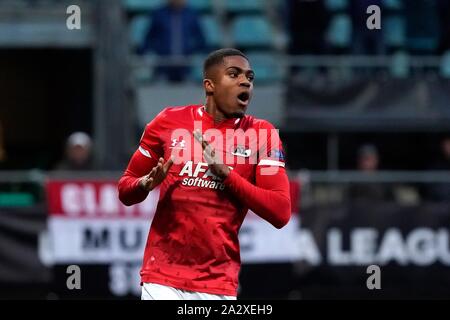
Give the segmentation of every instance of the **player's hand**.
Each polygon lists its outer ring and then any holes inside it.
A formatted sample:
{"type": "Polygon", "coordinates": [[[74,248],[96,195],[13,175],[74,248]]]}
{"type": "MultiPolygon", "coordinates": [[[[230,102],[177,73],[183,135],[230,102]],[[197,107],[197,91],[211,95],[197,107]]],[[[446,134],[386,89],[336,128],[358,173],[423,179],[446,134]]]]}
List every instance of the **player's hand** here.
{"type": "Polygon", "coordinates": [[[228,176],[230,172],[230,168],[224,164],[219,162],[216,156],[215,151],[204,138],[201,132],[197,128],[193,133],[195,139],[202,145],[203,153],[204,157],[208,164],[213,174],[219,178],[224,179],[228,176]]]}
{"type": "Polygon", "coordinates": [[[150,171],[150,173],[142,177],[139,182],[139,186],[146,191],[151,191],[160,184],[165,178],[170,168],[173,164],[173,158],[171,157],[166,163],[163,158],[160,158],[157,165],[150,171]]]}

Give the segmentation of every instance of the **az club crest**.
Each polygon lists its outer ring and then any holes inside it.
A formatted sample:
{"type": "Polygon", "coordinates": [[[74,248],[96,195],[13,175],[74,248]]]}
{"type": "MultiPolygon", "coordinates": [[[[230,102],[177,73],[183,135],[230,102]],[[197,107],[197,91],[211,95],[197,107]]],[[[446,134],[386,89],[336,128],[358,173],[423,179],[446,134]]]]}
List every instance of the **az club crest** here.
{"type": "Polygon", "coordinates": [[[238,146],[233,149],[235,150],[231,152],[233,156],[234,155],[237,156],[246,157],[246,158],[250,157],[251,153],[251,149],[247,149],[243,146],[238,146]]]}

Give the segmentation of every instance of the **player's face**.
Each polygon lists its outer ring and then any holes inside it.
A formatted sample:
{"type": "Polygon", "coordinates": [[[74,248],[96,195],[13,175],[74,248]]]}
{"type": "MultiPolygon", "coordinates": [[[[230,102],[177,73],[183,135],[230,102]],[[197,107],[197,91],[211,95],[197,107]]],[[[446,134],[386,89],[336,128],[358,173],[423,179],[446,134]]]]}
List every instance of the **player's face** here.
{"type": "Polygon", "coordinates": [[[213,98],[218,109],[227,117],[243,117],[252,97],[254,73],[251,69],[249,63],[244,57],[238,56],[230,56],[224,58],[224,63],[218,67],[216,76],[214,82],[214,87],[213,98]]]}

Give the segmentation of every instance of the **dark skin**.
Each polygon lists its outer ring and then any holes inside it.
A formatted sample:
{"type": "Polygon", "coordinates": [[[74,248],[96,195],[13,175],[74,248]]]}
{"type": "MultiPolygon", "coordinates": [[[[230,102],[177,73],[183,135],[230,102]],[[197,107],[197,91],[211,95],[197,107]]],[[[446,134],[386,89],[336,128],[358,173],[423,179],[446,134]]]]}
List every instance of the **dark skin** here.
{"type": "Polygon", "coordinates": [[[224,58],[223,63],[211,67],[207,72],[206,77],[203,81],[203,85],[206,93],[206,110],[215,120],[216,124],[228,118],[240,118],[244,116],[247,106],[251,99],[253,90],[253,85],[254,73],[251,69],[249,63],[244,57],[238,56],[230,56],[224,58]],[[239,94],[244,92],[248,93],[248,100],[243,103],[237,98],[239,94]]]}
{"type": "MultiPolygon", "coordinates": [[[[206,110],[215,120],[215,124],[219,124],[223,120],[231,118],[240,118],[244,116],[248,105],[252,97],[253,87],[254,73],[251,69],[248,60],[241,56],[230,56],[223,59],[223,63],[213,66],[207,73],[203,83],[206,94],[206,110]],[[242,94],[246,94],[244,98],[240,98],[242,94]]],[[[204,156],[212,172],[219,178],[224,179],[229,175],[230,169],[227,165],[217,162],[215,158],[215,152],[203,138],[200,132],[196,131],[193,136],[202,144],[204,156]]]]}
{"type": "MultiPolygon", "coordinates": [[[[215,124],[219,124],[224,120],[232,118],[240,118],[244,116],[248,105],[252,97],[254,73],[251,69],[248,60],[241,56],[230,56],[224,58],[222,63],[213,66],[206,72],[206,76],[203,83],[206,95],[206,100],[205,109],[215,120],[215,124]]],[[[141,178],[139,184],[142,189],[146,191],[151,191],[163,181],[173,163],[172,157],[166,163],[163,158],[160,158],[158,164],[153,168],[149,174],[141,178]]],[[[217,162],[215,158],[215,152],[203,138],[201,132],[194,132],[194,138],[202,144],[204,157],[208,164],[213,174],[222,179],[224,179],[229,175],[230,171],[229,167],[224,164],[217,162]]]]}
{"type": "Polygon", "coordinates": [[[166,177],[168,172],[173,164],[173,157],[170,158],[165,162],[164,158],[161,157],[159,160],[157,166],[153,167],[149,174],[142,177],[139,182],[139,187],[147,192],[151,191],[159,185],[166,177]]]}

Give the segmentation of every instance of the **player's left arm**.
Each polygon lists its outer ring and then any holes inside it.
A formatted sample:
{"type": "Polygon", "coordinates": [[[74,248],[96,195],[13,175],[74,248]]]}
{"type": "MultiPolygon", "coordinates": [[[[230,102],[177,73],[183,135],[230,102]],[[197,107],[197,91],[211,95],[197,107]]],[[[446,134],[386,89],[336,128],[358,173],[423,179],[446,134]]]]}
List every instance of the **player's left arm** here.
{"type": "Polygon", "coordinates": [[[285,169],[281,167],[275,168],[270,168],[267,166],[257,166],[256,175],[256,181],[255,185],[251,183],[234,171],[230,171],[224,182],[228,190],[246,206],[255,213],[270,223],[277,228],[281,228],[289,222],[291,214],[291,205],[289,185],[289,181],[285,169]],[[265,169],[273,169],[274,174],[270,175],[264,174],[265,169]]]}
{"type": "Polygon", "coordinates": [[[256,169],[256,180],[254,185],[224,164],[217,162],[214,155],[214,151],[208,143],[203,138],[200,132],[194,132],[194,136],[202,145],[204,152],[204,156],[214,174],[224,180],[224,183],[228,190],[243,204],[255,213],[272,224],[277,228],[281,228],[288,223],[291,215],[291,207],[289,181],[284,166],[284,155],[281,142],[276,131],[270,123],[265,122],[263,129],[267,129],[268,134],[267,139],[259,151],[258,162],[256,169]]]}

